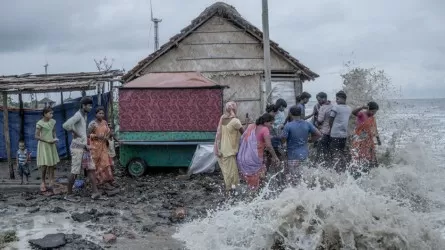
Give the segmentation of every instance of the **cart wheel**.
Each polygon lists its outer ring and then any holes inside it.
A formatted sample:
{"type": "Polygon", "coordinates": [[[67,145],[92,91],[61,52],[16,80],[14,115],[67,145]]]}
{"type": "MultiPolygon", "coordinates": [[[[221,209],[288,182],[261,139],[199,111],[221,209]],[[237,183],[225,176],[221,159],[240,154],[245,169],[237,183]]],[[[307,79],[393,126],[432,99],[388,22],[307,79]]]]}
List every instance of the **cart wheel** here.
{"type": "Polygon", "coordinates": [[[140,177],[144,175],[147,169],[147,165],[143,159],[139,158],[132,158],[127,165],[127,167],[129,174],[133,177],[140,177]]]}

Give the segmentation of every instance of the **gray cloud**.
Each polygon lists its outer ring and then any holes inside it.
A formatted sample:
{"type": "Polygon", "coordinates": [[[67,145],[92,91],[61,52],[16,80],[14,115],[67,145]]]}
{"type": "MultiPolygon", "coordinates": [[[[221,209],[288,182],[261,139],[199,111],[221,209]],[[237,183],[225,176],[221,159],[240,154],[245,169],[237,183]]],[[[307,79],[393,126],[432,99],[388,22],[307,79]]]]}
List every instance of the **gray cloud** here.
{"type": "MultiPolygon", "coordinates": [[[[323,90],[332,93],[341,87],[339,74],[344,70],[343,63],[352,60],[359,66],[368,67],[374,66],[384,70],[392,77],[395,86],[402,86],[407,97],[414,97],[422,91],[423,95],[437,97],[437,93],[445,93],[445,87],[441,87],[445,80],[445,25],[445,3],[438,0],[420,2],[415,0],[375,1],[352,1],[330,0],[306,2],[281,0],[283,1],[269,1],[271,38],[309,67],[322,76],[315,81],[305,85],[307,90],[315,92],[323,90]]],[[[115,67],[130,69],[153,50],[153,39],[148,0],[107,0],[89,1],[85,0],[71,1],[46,0],[36,1],[15,0],[17,1],[2,1],[0,12],[0,74],[18,74],[26,72],[41,73],[43,69],[42,65],[48,60],[51,72],[94,71],[95,67],[92,59],[107,56],[115,59],[115,67]]],[[[162,44],[179,31],[208,6],[217,1],[209,0],[181,1],[177,0],[153,0],[155,15],[163,20],[160,25],[160,39],[162,44]]],[[[261,28],[261,1],[253,0],[242,1],[228,0],[226,2],[235,6],[240,13],[253,24],[261,28]]]]}

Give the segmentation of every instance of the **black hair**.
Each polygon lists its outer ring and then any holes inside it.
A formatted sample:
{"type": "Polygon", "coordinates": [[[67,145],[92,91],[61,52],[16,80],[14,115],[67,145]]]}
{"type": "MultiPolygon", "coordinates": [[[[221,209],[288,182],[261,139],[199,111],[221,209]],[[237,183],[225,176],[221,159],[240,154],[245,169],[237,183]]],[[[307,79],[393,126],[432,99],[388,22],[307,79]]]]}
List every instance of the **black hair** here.
{"type": "Polygon", "coordinates": [[[289,111],[290,115],[298,117],[301,116],[302,112],[301,108],[299,106],[295,105],[296,106],[292,106],[289,111]]]}
{"type": "Polygon", "coordinates": [[[311,94],[310,94],[307,92],[302,92],[301,96],[300,94],[301,99],[307,99],[305,98],[310,99],[311,98],[311,94]]]}
{"type": "Polygon", "coordinates": [[[311,98],[311,94],[310,94],[307,92],[303,92],[298,96],[296,97],[296,101],[297,103],[304,99],[307,99],[305,98],[309,99],[311,98]]]}
{"type": "Polygon", "coordinates": [[[82,97],[80,101],[80,104],[83,105],[87,105],[91,104],[92,106],[93,102],[93,99],[91,97],[87,96],[83,97],[82,97]]]}
{"type": "Polygon", "coordinates": [[[275,104],[275,106],[279,107],[278,108],[282,107],[287,108],[287,103],[283,98],[282,100],[281,98],[277,100],[275,104]]]}
{"type": "Polygon", "coordinates": [[[347,95],[346,94],[344,91],[340,91],[336,93],[336,97],[342,98],[342,99],[346,100],[347,99],[347,95]]]}
{"type": "Polygon", "coordinates": [[[267,113],[273,112],[277,112],[279,109],[279,107],[273,104],[269,104],[271,105],[267,105],[266,110],[267,113]]]}
{"type": "Polygon", "coordinates": [[[43,116],[48,113],[52,111],[53,111],[51,107],[47,106],[49,107],[45,107],[42,111],[42,116],[43,116]]]}
{"type": "Polygon", "coordinates": [[[262,125],[267,122],[271,122],[274,121],[275,117],[268,113],[266,113],[264,114],[257,119],[255,123],[257,125],[262,125]]]}
{"type": "Polygon", "coordinates": [[[105,108],[103,106],[99,106],[97,107],[96,108],[95,112],[96,114],[99,113],[101,111],[105,112],[105,108]]]}
{"type": "Polygon", "coordinates": [[[25,143],[25,140],[23,139],[19,139],[19,143],[25,143]]]}
{"type": "Polygon", "coordinates": [[[326,99],[327,98],[327,94],[324,92],[320,92],[315,96],[319,98],[326,99]]]}
{"type": "Polygon", "coordinates": [[[379,105],[375,102],[372,101],[368,103],[368,109],[371,110],[377,110],[375,111],[379,110],[379,105]]]}

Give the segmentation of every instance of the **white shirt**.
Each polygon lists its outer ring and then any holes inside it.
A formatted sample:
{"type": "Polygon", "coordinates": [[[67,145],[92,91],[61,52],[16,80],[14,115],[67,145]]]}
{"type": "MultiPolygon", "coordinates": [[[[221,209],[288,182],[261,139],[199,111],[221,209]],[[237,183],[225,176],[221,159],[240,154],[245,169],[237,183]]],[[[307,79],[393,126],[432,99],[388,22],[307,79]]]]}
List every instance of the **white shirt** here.
{"type": "Polygon", "coordinates": [[[74,131],[81,137],[72,140],[71,144],[86,145],[87,143],[87,124],[86,126],[87,114],[83,115],[81,111],[80,110],[75,113],[73,117],[70,118],[62,125],[65,130],[70,131],[74,131]]]}
{"type": "Polygon", "coordinates": [[[329,102],[324,104],[319,108],[319,110],[317,120],[321,125],[319,130],[320,130],[321,133],[325,135],[329,135],[330,129],[330,125],[329,123],[331,112],[333,105],[329,102]]]}
{"type": "Polygon", "coordinates": [[[347,138],[348,132],[349,119],[352,111],[350,107],[344,104],[339,104],[341,105],[334,105],[331,110],[330,117],[334,117],[334,121],[332,127],[330,136],[333,138],[347,138]]]}

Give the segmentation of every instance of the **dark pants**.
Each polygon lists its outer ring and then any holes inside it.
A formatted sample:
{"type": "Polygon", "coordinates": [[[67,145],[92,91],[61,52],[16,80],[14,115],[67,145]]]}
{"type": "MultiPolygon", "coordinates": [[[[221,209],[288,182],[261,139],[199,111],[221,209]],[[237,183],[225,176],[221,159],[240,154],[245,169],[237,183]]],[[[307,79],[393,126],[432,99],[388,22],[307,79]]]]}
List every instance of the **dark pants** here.
{"type": "Polygon", "coordinates": [[[272,159],[272,155],[267,151],[265,151],[265,159],[267,171],[267,177],[270,181],[269,185],[272,190],[277,190],[282,187],[284,187],[286,183],[285,178],[286,172],[279,172],[287,169],[287,156],[283,148],[279,147],[274,147],[275,154],[276,154],[280,161],[279,163],[275,164],[273,163],[272,159]],[[270,177],[274,176],[274,178],[270,177]]]}
{"type": "Polygon", "coordinates": [[[321,164],[324,167],[330,167],[331,165],[331,161],[332,157],[330,148],[330,144],[331,140],[330,135],[323,135],[321,139],[317,141],[317,163],[321,164]]]}
{"type": "Polygon", "coordinates": [[[18,173],[20,177],[24,177],[22,176],[29,177],[30,175],[30,171],[29,164],[27,163],[23,164],[19,164],[18,169],[18,173]]]}
{"type": "Polygon", "coordinates": [[[330,149],[332,157],[332,162],[334,167],[337,172],[344,172],[346,169],[346,163],[347,165],[346,156],[346,151],[345,153],[346,145],[346,138],[337,138],[331,137],[330,142],[330,149]]]}
{"type": "MultiPolygon", "coordinates": [[[[272,160],[272,156],[266,149],[264,153],[265,158],[264,159],[266,166],[267,171],[270,172],[268,171],[272,169],[276,170],[279,167],[280,163],[277,164],[277,166],[274,165],[272,160]]],[[[275,154],[276,154],[280,161],[280,162],[283,161],[283,156],[284,158],[283,151],[283,150],[277,147],[274,147],[275,154]]]]}

